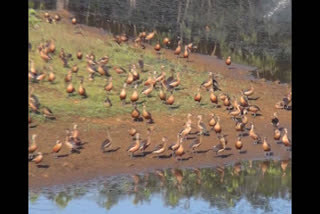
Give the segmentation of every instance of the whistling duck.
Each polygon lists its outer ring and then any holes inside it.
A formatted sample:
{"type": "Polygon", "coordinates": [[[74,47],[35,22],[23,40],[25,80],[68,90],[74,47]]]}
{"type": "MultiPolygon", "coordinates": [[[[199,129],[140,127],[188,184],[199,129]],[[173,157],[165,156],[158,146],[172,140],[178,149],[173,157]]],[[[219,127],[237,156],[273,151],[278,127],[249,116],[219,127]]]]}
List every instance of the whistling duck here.
{"type": "Polygon", "coordinates": [[[224,106],[228,106],[227,107],[231,105],[230,100],[231,99],[227,96],[223,101],[224,106]]]}
{"type": "Polygon", "coordinates": [[[198,115],[197,118],[198,118],[198,122],[197,125],[200,131],[199,135],[203,135],[202,134],[206,136],[210,136],[209,132],[206,127],[204,123],[202,121],[202,115],[198,115]]]}
{"type": "Polygon", "coordinates": [[[129,135],[134,136],[137,132],[138,131],[134,128],[131,128],[128,130],[129,134],[129,135]]]}
{"type": "Polygon", "coordinates": [[[262,147],[265,153],[265,155],[269,156],[270,154],[271,156],[271,151],[270,153],[271,149],[271,145],[266,141],[267,137],[264,137],[264,141],[263,142],[262,147]]]}
{"type": "Polygon", "coordinates": [[[219,94],[219,99],[221,99],[223,101],[229,97],[227,95],[222,93],[223,94],[219,94]]]}
{"type": "Polygon", "coordinates": [[[31,99],[29,99],[29,106],[34,113],[39,113],[39,105],[36,104],[38,103],[36,103],[31,99]]]}
{"type": "Polygon", "coordinates": [[[287,135],[287,133],[288,133],[286,128],[284,128],[284,130],[285,134],[283,136],[281,140],[283,144],[287,147],[291,146],[291,143],[287,135]]]}
{"type": "Polygon", "coordinates": [[[248,97],[249,96],[250,96],[254,93],[254,89],[252,84],[250,82],[250,89],[242,90],[242,94],[248,97]]]}
{"type": "Polygon", "coordinates": [[[87,96],[85,88],[83,87],[83,83],[84,79],[82,78],[81,77],[80,84],[78,91],[79,95],[83,97],[84,98],[88,97],[87,96]]]}
{"type": "Polygon", "coordinates": [[[243,144],[241,140],[241,138],[239,135],[238,138],[235,144],[235,147],[239,152],[240,153],[243,146],[243,144]]]}
{"type": "Polygon", "coordinates": [[[215,150],[216,154],[217,154],[224,151],[226,147],[227,143],[227,139],[223,136],[219,137],[221,136],[218,136],[219,142],[219,144],[214,146],[213,149],[214,152],[215,150]]]}
{"type": "Polygon", "coordinates": [[[149,123],[153,123],[153,119],[150,112],[147,111],[146,108],[145,104],[143,102],[143,107],[142,116],[147,120],[149,120],[149,123]]]}
{"type": "Polygon", "coordinates": [[[214,74],[211,72],[209,72],[209,76],[208,80],[205,81],[200,85],[206,88],[207,90],[210,89],[210,88],[213,84],[212,75],[214,74]]]}
{"type": "Polygon", "coordinates": [[[236,122],[236,126],[235,127],[236,131],[240,131],[241,132],[240,136],[242,136],[242,132],[244,131],[245,124],[244,124],[241,122],[236,122]]]}
{"type": "Polygon", "coordinates": [[[68,83],[72,81],[72,72],[73,71],[69,70],[64,79],[66,83],[68,83]]]}
{"type": "Polygon", "coordinates": [[[152,85],[150,84],[154,85],[156,81],[155,80],[151,75],[151,72],[148,73],[148,78],[144,83],[145,86],[152,85]]]}
{"type": "Polygon", "coordinates": [[[33,94],[34,89],[32,86],[31,89],[29,99],[29,103],[31,103],[38,109],[40,107],[40,103],[39,100],[36,95],[33,94]]]}
{"type": "Polygon", "coordinates": [[[166,46],[170,44],[170,41],[168,37],[165,37],[163,40],[163,44],[166,46]]]}
{"type": "Polygon", "coordinates": [[[35,140],[37,136],[38,135],[34,134],[32,136],[32,142],[28,149],[29,154],[30,153],[34,153],[37,149],[38,148],[35,140]]]}
{"type": "Polygon", "coordinates": [[[143,57],[144,59],[143,55],[140,55],[140,59],[138,61],[139,67],[141,71],[142,72],[143,72],[144,66],[144,62],[143,57]]]}
{"type": "Polygon", "coordinates": [[[154,38],[154,37],[156,33],[155,29],[154,31],[150,33],[146,36],[145,35],[145,40],[149,41],[154,38]]]}
{"type": "Polygon", "coordinates": [[[158,76],[156,77],[155,81],[158,82],[164,80],[166,74],[167,73],[163,72],[158,76]]]}
{"type": "Polygon", "coordinates": [[[32,159],[32,162],[36,162],[34,163],[39,164],[43,159],[43,154],[40,152],[38,152],[35,158],[32,159]]]}
{"type": "Polygon", "coordinates": [[[271,121],[274,127],[278,127],[279,125],[279,121],[277,113],[278,112],[274,112],[273,116],[271,121]]]}
{"type": "Polygon", "coordinates": [[[160,100],[165,101],[166,99],[166,95],[164,91],[162,90],[162,86],[159,91],[159,96],[160,100]]]}
{"type": "Polygon", "coordinates": [[[216,104],[214,107],[216,107],[218,103],[218,101],[217,97],[214,93],[214,92],[213,88],[210,88],[210,99],[211,103],[216,104]]]}
{"type": "Polygon", "coordinates": [[[178,159],[177,160],[178,156],[181,158],[181,156],[185,154],[184,149],[182,143],[184,138],[180,138],[182,139],[179,141],[179,147],[174,151],[174,155],[176,158],[177,161],[178,159]]]}
{"type": "Polygon", "coordinates": [[[227,66],[228,64],[228,66],[231,65],[231,58],[232,57],[228,56],[225,62],[227,66]]]}
{"type": "Polygon", "coordinates": [[[107,107],[111,107],[112,105],[112,103],[109,97],[107,96],[104,102],[104,105],[107,107]]]}
{"type": "Polygon", "coordinates": [[[241,95],[240,98],[240,105],[244,107],[247,107],[248,105],[248,101],[247,97],[245,97],[241,95]]]}
{"type": "Polygon", "coordinates": [[[90,74],[94,74],[99,71],[95,70],[97,69],[93,67],[94,66],[88,65],[87,66],[87,72],[90,74]]]}
{"type": "Polygon", "coordinates": [[[251,123],[251,128],[249,132],[249,135],[254,141],[255,139],[254,144],[257,144],[261,142],[261,140],[260,136],[255,133],[254,130],[254,125],[255,124],[251,123]]]}
{"type": "Polygon", "coordinates": [[[240,105],[237,105],[237,106],[236,110],[230,112],[229,114],[231,114],[233,116],[232,119],[235,120],[235,117],[241,114],[240,105]]]}
{"type": "Polygon", "coordinates": [[[101,58],[97,60],[99,61],[97,61],[99,65],[106,65],[109,61],[109,57],[108,56],[104,56],[101,58]]]}
{"type": "Polygon", "coordinates": [[[114,70],[119,74],[126,73],[127,72],[124,68],[120,67],[113,67],[114,70]]]}
{"type": "Polygon", "coordinates": [[[135,140],[136,138],[135,142],[130,145],[127,150],[129,152],[131,152],[131,158],[135,157],[134,156],[134,152],[138,151],[140,147],[140,134],[138,133],[136,133],[135,140]]]}
{"type": "Polygon", "coordinates": [[[45,12],[44,15],[45,18],[48,18],[50,16],[49,13],[45,12]]]}
{"type": "Polygon", "coordinates": [[[178,132],[177,136],[177,140],[176,143],[171,144],[168,148],[170,150],[172,150],[172,155],[174,156],[175,153],[173,152],[178,149],[180,144],[179,145],[180,139],[180,135],[178,132]]]}
{"type": "Polygon", "coordinates": [[[72,18],[72,24],[74,24],[74,26],[77,22],[76,18],[72,18]]]}
{"type": "Polygon", "coordinates": [[[56,48],[55,47],[54,41],[52,40],[50,40],[49,42],[48,49],[49,47],[49,52],[54,53],[56,48]]]}
{"type": "Polygon", "coordinates": [[[176,54],[178,58],[181,52],[181,42],[179,39],[178,44],[178,45],[174,52],[175,56],[176,54]]]}
{"type": "Polygon", "coordinates": [[[253,112],[253,117],[256,117],[257,112],[261,111],[259,107],[256,105],[249,105],[247,109],[248,111],[253,112]]]}
{"type": "Polygon", "coordinates": [[[133,117],[135,121],[136,120],[139,119],[140,115],[140,113],[138,109],[135,107],[137,106],[135,106],[131,113],[132,119],[133,117]]]}
{"type": "Polygon", "coordinates": [[[122,35],[121,33],[120,40],[123,42],[127,42],[128,40],[128,38],[126,34],[124,32],[122,35]]]}
{"type": "Polygon", "coordinates": [[[137,89],[137,84],[134,86],[134,90],[130,98],[131,102],[134,103],[139,99],[139,95],[136,89],[137,89]]]}
{"type": "Polygon", "coordinates": [[[74,152],[79,152],[78,147],[75,142],[74,142],[72,137],[70,136],[70,132],[67,128],[66,132],[67,134],[65,141],[65,145],[68,146],[66,147],[70,149],[70,154],[74,152]]]}
{"type": "Polygon", "coordinates": [[[217,121],[214,127],[214,130],[217,135],[219,133],[220,134],[222,130],[222,129],[219,122],[220,122],[220,118],[221,117],[217,116],[217,121]]]}
{"type": "Polygon", "coordinates": [[[174,103],[175,99],[172,93],[167,99],[165,103],[168,105],[172,105],[174,103]]]}
{"type": "Polygon", "coordinates": [[[184,138],[185,137],[190,133],[192,128],[191,127],[191,123],[187,122],[186,125],[186,127],[179,132],[179,135],[184,138]]]}
{"type": "Polygon", "coordinates": [[[244,109],[241,122],[244,124],[247,124],[248,123],[248,119],[246,115],[248,111],[245,109],[244,109]]]}
{"type": "Polygon", "coordinates": [[[192,124],[192,120],[191,119],[192,115],[193,114],[189,113],[187,115],[187,122],[183,125],[186,125],[188,123],[192,124]]]}
{"type": "Polygon", "coordinates": [[[31,60],[31,65],[30,72],[35,75],[37,75],[37,71],[35,67],[34,62],[35,61],[31,60]]]}
{"type": "Polygon", "coordinates": [[[77,57],[80,61],[82,59],[83,55],[83,53],[79,50],[76,55],[77,55],[77,57]]]}
{"type": "Polygon", "coordinates": [[[46,22],[51,24],[51,23],[55,20],[49,17],[47,17],[46,20],[46,22]]]}
{"type": "Polygon", "coordinates": [[[195,101],[200,103],[201,99],[200,87],[199,89],[198,87],[198,91],[196,95],[195,93],[194,99],[195,101]]]}
{"type": "Polygon", "coordinates": [[[177,72],[176,77],[178,78],[174,80],[169,84],[169,86],[174,87],[176,87],[180,85],[180,80],[181,82],[180,77],[180,72],[177,72]]]}
{"type": "Polygon", "coordinates": [[[71,133],[71,138],[74,142],[76,145],[80,145],[81,143],[81,141],[79,137],[80,133],[77,127],[79,126],[76,124],[74,124],[73,129],[73,131],[71,133]]]}
{"type": "Polygon", "coordinates": [[[134,80],[133,74],[130,72],[128,72],[128,76],[126,80],[127,85],[128,84],[131,84],[134,80]]]}
{"type": "Polygon", "coordinates": [[[120,100],[122,101],[122,105],[124,105],[126,97],[126,85],[128,84],[124,83],[123,87],[120,93],[120,100]]]}
{"type": "Polygon", "coordinates": [[[159,42],[158,41],[154,48],[154,50],[159,51],[161,50],[161,47],[159,42]]]}
{"type": "Polygon", "coordinates": [[[52,150],[52,153],[55,153],[56,155],[53,157],[58,158],[57,153],[61,150],[63,144],[62,141],[58,140],[57,140],[52,150]]]}
{"type": "Polygon", "coordinates": [[[143,152],[151,145],[151,129],[148,128],[147,131],[147,139],[143,140],[140,144],[140,146],[139,150],[143,152]]]}
{"type": "Polygon", "coordinates": [[[153,87],[154,87],[152,83],[150,86],[142,90],[141,94],[144,94],[148,97],[150,97],[151,92],[153,91],[153,87]]]}
{"type": "Polygon", "coordinates": [[[57,22],[58,21],[62,18],[57,14],[54,16],[54,18],[57,22]]]}
{"type": "Polygon", "coordinates": [[[75,89],[72,84],[71,81],[67,87],[67,90],[66,90],[69,95],[71,95],[75,90],[75,89]]]}
{"type": "Polygon", "coordinates": [[[111,76],[108,71],[108,68],[105,66],[99,65],[97,69],[98,73],[102,76],[111,76]]]}
{"type": "Polygon", "coordinates": [[[275,108],[280,109],[284,109],[285,107],[284,102],[282,101],[280,101],[275,104],[275,108]]]}
{"type": "Polygon", "coordinates": [[[112,143],[112,140],[109,132],[109,128],[107,128],[107,139],[105,139],[102,143],[100,148],[102,151],[103,152],[104,152],[106,148],[110,147],[112,143]]]}
{"type": "Polygon", "coordinates": [[[188,59],[187,60],[188,62],[189,52],[188,46],[185,46],[184,51],[183,57],[188,59]]]}
{"type": "Polygon", "coordinates": [[[134,81],[139,80],[140,77],[139,74],[136,69],[136,65],[134,64],[133,63],[131,70],[132,76],[133,74],[133,79],[134,81]]]}
{"type": "Polygon", "coordinates": [[[44,73],[40,73],[42,74],[39,74],[36,78],[37,81],[41,81],[44,80],[45,76],[46,78],[46,74],[44,73]]]}
{"type": "Polygon", "coordinates": [[[281,133],[279,129],[277,128],[275,128],[274,133],[274,140],[279,140],[281,136],[281,133]]]}
{"type": "Polygon", "coordinates": [[[104,88],[104,89],[109,92],[110,91],[113,89],[112,77],[109,77],[108,85],[107,83],[104,88]]]}
{"type": "MultiPolygon", "coordinates": [[[[167,143],[167,137],[162,137],[162,143],[158,144],[152,152],[152,154],[160,154],[165,152],[167,143]]],[[[159,158],[160,158],[160,155],[156,156],[159,158]]]]}
{"type": "Polygon", "coordinates": [[[209,122],[209,126],[213,127],[212,128],[216,125],[215,115],[216,114],[212,113],[210,114],[211,118],[209,122]]]}
{"type": "Polygon", "coordinates": [[[55,116],[54,116],[52,111],[47,107],[43,107],[42,112],[45,117],[45,118],[53,120],[56,119],[55,116]]]}
{"type": "Polygon", "coordinates": [[[77,65],[73,65],[71,69],[73,73],[77,73],[79,69],[77,65]]]}
{"type": "Polygon", "coordinates": [[[42,50],[40,53],[40,57],[46,62],[47,62],[52,59],[51,57],[42,50]]]}
{"type": "Polygon", "coordinates": [[[195,153],[195,149],[199,147],[202,143],[202,135],[200,135],[200,137],[193,140],[189,147],[190,148],[192,149],[192,153],[195,153]]]}
{"type": "Polygon", "coordinates": [[[56,78],[54,73],[52,70],[49,74],[48,79],[48,81],[52,83],[56,78]]]}

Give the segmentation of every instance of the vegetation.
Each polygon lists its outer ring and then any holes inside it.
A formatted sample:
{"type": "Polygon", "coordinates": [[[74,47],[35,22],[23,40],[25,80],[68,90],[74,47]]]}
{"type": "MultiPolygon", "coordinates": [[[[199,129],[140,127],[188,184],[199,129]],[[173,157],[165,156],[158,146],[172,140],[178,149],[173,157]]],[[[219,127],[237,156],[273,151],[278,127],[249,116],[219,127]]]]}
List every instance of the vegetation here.
{"type": "MultiPolygon", "coordinates": [[[[38,83],[34,82],[30,82],[29,86],[34,88],[34,93],[39,99],[42,106],[49,107],[54,113],[59,120],[69,121],[70,117],[85,117],[102,118],[116,115],[120,116],[125,114],[129,115],[133,108],[129,101],[133,90],[133,86],[127,86],[127,104],[122,106],[119,96],[120,92],[127,77],[126,74],[117,74],[112,67],[116,66],[120,66],[128,70],[128,65],[137,64],[141,54],[144,58],[145,68],[146,72],[140,73],[140,79],[142,83],[148,78],[148,72],[158,71],[158,76],[161,72],[161,65],[165,66],[164,70],[167,74],[166,78],[172,75],[176,78],[176,73],[180,71],[181,77],[181,85],[174,91],[175,101],[172,107],[162,103],[158,97],[159,89],[154,89],[149,98],[140,93],[138,103],[138,109],[142,110],[142,103],[146,104],[148,110],[153,113],[162,112],[169,114],[185,113],[197,107],[201,107],[206,111],[210,111],[212,106],[209,99],[208,93],[203,92],[204,97],[200,104],[193,102],[193,97],[197,90],[200,84],[208,78],[208,73],[188,68],[182,65],[180,61],[185,59],[177,59],[170,61],[157,56],[151,48],[144,50],[125,44],[119,45],[113,41],[111,36],[102,34],[76,27],[66,23],[60,22],[56,24],[50,24],[43,21],[37,24],[37,28],[29,28],[29,41],[33,48],[29,52],[29,59],[34,61],[36,69],[40,72],[48,74],[50,65],[56,76],[54,83],[50,83],[46,79],[38,83]],[[82,51],[84,56],[87,54],[94,53],[97,59],[106,55],[110,58],[109,64],[109,71],[113,78],[113,89],[111,93],[107,93],[104,89],[106,82],[106,77],[96,76],[93,82],[88,80],[88,73],[86,70],[86,59],[78,60],[75,56],[78,50],[82,51]],[[77,74],[73,74],[72,83],[77,91],[80,84],[80,78],[84,76],[84,86],[88,94],[88,98],[84,99],[76,92],[74,96],[68,96],[66,89],[66,84],[63,79],[72,65],[76,65],[80,68],[77,74]],[[42,43],[52,39],[55,40],[56,50],[52,57],[53,59],[47,63],[42,60],[38,52],[37,47],[42,43]],[[62,47],[66,53],[71,53],[73,57],[69,62],[69,68],[65,68],[58,56],[62,47]],[[112,107],[106,107],[104,104],[107,94],[113,105],[112,107]]],[[[40,121],[45,121],[42,116],[31,113],[34,119],[40,121]]],[[[226,80],[221,79],[218,84],[222,87],[226,87],[226,80]]],[[[143,89],[143,83],[138,87],[139,94],[143,89]]],[[[231,97],[234,94],[229,93],[231,97]]]]}

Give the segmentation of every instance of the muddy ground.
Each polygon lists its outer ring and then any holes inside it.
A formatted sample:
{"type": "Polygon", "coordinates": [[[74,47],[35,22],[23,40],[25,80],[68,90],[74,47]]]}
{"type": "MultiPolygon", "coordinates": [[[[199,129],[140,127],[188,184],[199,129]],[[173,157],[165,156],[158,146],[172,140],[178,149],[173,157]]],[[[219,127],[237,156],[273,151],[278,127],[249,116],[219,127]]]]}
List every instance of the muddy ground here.
{"type": "MultiPolygon", "coordinates": [[[[254,145],[252,140],[248,135],[242,139],[246,153],[240,154],[233,148],[238,134],[235,130],[235,122],[231,120],[225,108],[204,108],[200,107],[189,113],[193,114],[192,120],[193,132],[197,131],[196,124],[198,114],[202,114],[205,123],[207,124],[211,111],[220,116],[223,134],[227,135],[228,142],[227,147],[232,149],[224,152],[222,156],[218,156],[210,149],[217,144],[218,140],[214,131],[210,131],[210,136],[204,136],[202,144],[199,148],[200,153],[192,154],[188,148],[193,139],[184,142],[184,147],[187,151],[183,158],[185,160],[179,162],[169,156],[170,152],[166,151],[161,159],[153,158],[152,154],[140,157],[138,152],[136,157],[132,160],[126,150],[132,141],[132,137],[128,133],[129,127],[136,127],[141,134],[142,139],[146,138],[147,127],[152,126],[156,127],[151,137],[152,143],[147,151],[151,150],[160,142],[162,136],[167,136],[170,144],[176,142],[177,133],[186,120],[186,114],[177,114],[173,111],[153,114],[155,123],[150,125],[143,122],[133,122],[130,115],[122,115],[115,117],[102,119],[84,118],[74,118],[67,122],[62,120],[50,121],[39,124],[34,128],[29,128],[29,136],[37,134],[38,151],[45,153],[43,161],[37,166],[34,162],[29,162],[29,188],[55,185],[87,180],[99,176],[132,173],[137,173],[160,168],[213,166],[243,160],[261,159],[265,158],[261,145],[254,145]],[[68,155],[69,150],[64,146],[58,155],[62,156],[57,159],[50,153],[54,144],[57,139],[64,141],[66,128],[71,129],[74,123],[78,124],[81,139],[84,144],[80,154],[75,154],[68,155]],[[111,127],[110,131],[113,143],[111,149],[117,149],[113,152],[102,153],[100,149],[101,144],[107,136],[106,131],[107,126],[111,127]]],[[[274,104],[281,100],[290,90],[287,84],[278,84],[261,80],[253,80],[252,84],[255,89],[254,97],[260,98],[250,103],[258,105],[262,109],[261,116],[254,118],[248,114],[249,122],[255,123],[255,132],[262,136],[267,136],[272,149],[274,159],[286,159],[291,157],[291,152],[273,140],[273,128],[271,124],[271,117],[276,110],[280,120],[280,127],[287,127],[291,139],[291,111],[275,109],[274,104]]],[[[191,62],[187,62],[183,59],[177,59],[171,50],[163,50],[163,57],[184,63],[187,67],[198,68],[200,73],[205,69],[219,75],[228,83],[226,88],[222,88],[222,92],[236,93],[241,89],[239,85],[248,85],[253,78],[250,74],[251,67],[232,64],[231,69],[225,65],[224,60],[220,60],[214,57],[193,54],[189,57],[191,62]]],[[[99,30],[91,27],[82,26],[83,29],[94,34],[99,34],[99,30]]],[[[209,93],[203,92],[203,99],[209,99],[209,93]]],[[[152,47],[148,46],[146,51],[153,51],[152,47]]]]}

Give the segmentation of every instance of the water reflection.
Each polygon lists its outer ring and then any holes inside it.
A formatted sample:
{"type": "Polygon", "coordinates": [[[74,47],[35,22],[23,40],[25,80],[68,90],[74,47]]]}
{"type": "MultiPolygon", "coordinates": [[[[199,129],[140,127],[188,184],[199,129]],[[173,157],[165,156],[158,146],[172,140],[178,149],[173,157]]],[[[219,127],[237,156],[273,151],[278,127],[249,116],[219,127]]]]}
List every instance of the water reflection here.
{"type": "Polygon", "coordinates": [[[66,9],[72,12],[80,23],[105,29],[114,34],[125,33],[131,37],[136,37],[141,30],[150,32],[155,29],[158,33],[154,41],[161,41],[168,36],[172,41],[168,48],[173,49],[177,47],[178,37],[186,44],[190,42],[197,44],[196,52],[221,57],[231,56],[234,62],[250,65],[258,66],[259,76],[267,79],[291,82],[291,1],[285,0],[266,1],[262,0],[233,0],[229,1],[219,0],[209,0],[205,1],[191,0],[182,1],[176,0],[130,0],[126,1],[110,0],[106,1],[96,0],[29,0],[29,7],[40,9],[66,9]]]}
{"type": "Polygon", "coordinates": [[[267,212],[274,212],[282,208],[281,212],[291,212],[291,161],[286,160],[277,162],[269,161],[253,161],[251,168],[249,162],[245,162],[237,163],[231,166],[224,167],[200,169],[196,168],[192,169],[177,169],[157,170],[151,173],[139,174],[135,174],[127,176],[109,177],[83,184],[76,184],[72,186],[58,187],[54,189],[43,189],[40,191],[30,190],[29,195],[29,208],[32,213],[37,213],[37,210],[47,209],[47,213],[72,213],[78,205],[90,204],[91,209],[90,213],[98,213],[103,210],[113,211],[122,213],[128,211],[123,205],[127,203],[131,206],[145,210],[151,207],[158,207],[155,213],[169,209],[171,210],[180,209],[182,205],[184,209],[193,210],[200,204],[206,203],[207,208],[202,208],[204,212],[215,210],[219,213],[224,212],[227,210],[240,211],[244,205],[248,207],[247,213],[255,213],[259,210],[267,212]],[[252,211],[248,208],[252,207],[252,211]]]}

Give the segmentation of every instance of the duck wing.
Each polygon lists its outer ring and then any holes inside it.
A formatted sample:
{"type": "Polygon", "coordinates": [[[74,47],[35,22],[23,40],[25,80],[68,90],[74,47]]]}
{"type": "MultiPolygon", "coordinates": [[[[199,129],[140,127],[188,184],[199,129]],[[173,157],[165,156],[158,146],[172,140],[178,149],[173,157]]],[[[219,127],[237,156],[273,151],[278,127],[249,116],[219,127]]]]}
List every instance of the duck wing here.
{"type": "Polygon", "coordinates": [[[196,140],[195,138],[189,146],[189,148],[193,148],[191,147],[197,144],[199,144],[200,140],[197,138],[196,140]]]}
{"type": "Polygon", "coordinates": [[[163,143],[161,143],[157,145],[153,151],[156,151],[162,148],[163,147],[163,143]]]}
{"type": "Polygon", "coordinates": [[[211,136],[210,135],[204,123],[202,122],[201,121],[200,125],[203,129],[203,134],[207,136],[211,136]]]}
{"type": "Polygon", "coordinates": [[[104,149],[109,147],[111,145],[111,141],[108,139],[106,139],[106,140],[102,142],[100,150],[101,148],[102,152],[104,149]]]}
{"type": "Polygon", "coordinates": [[[136,145],[136,142],[132,142],[127,149],[127,152],[129,150],[136,145]]]}

